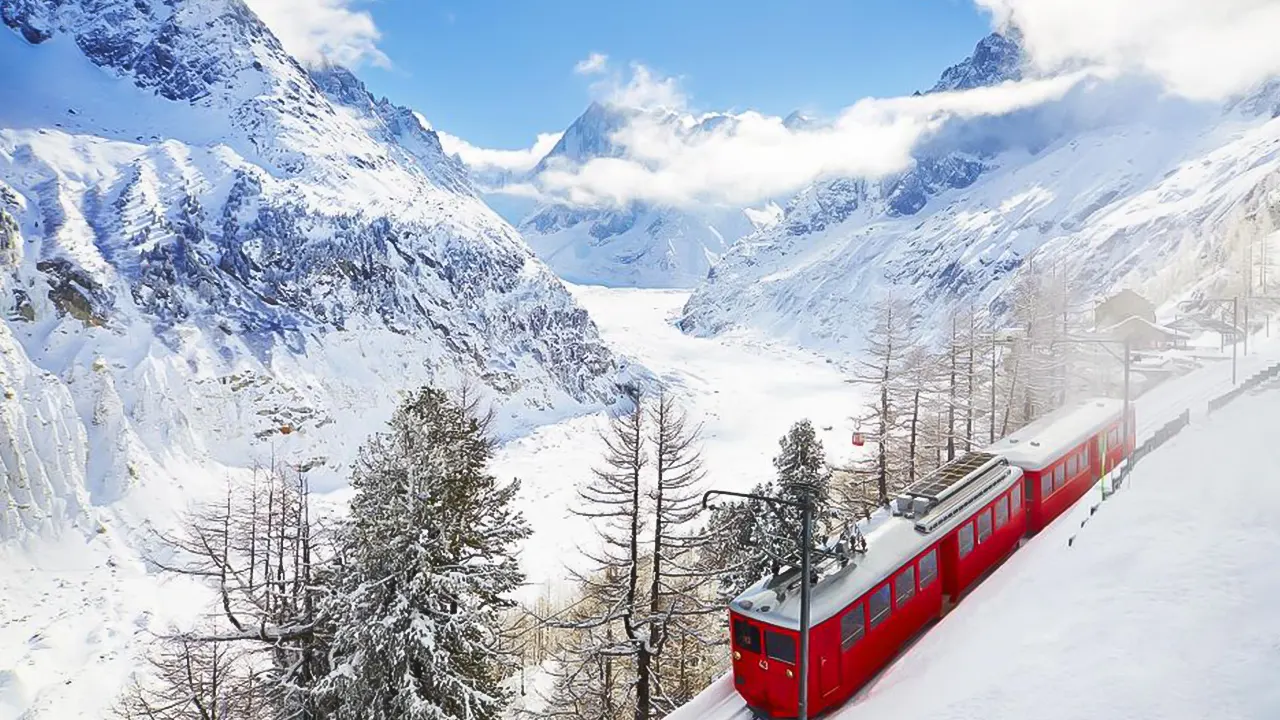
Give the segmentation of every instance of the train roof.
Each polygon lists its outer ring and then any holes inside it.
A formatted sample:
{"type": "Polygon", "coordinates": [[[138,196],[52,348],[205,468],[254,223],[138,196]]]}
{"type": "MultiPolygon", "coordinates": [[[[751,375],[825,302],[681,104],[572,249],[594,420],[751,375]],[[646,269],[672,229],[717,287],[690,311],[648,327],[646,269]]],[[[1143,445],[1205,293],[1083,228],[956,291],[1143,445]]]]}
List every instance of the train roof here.
{"type": "Polygon", "coordinates": [[[985,452],[998,454],[1008,458],[1009,462],[1026,470],[1039,471],[1121,417],[1124,404],[1122,400],[1111,398],[1093,398],[1062,407],[1036,420],[985,448],[985,452]]]}
{"type": "MultiPolygon", "coordinates": [[[[867,552],[855,554],[844,568],[833,568],[812,587],[810,618],[812,627],[832,618],[855,600],[876,587],[907,562],[938,541],[981,507],[1015,484],[1022,475],[1021,469],[1007,464],[1004,459],[983,453],[969,453],[942,467],[912,487],[926,487],[930,478],[946,474],[947,469],[959,465],[975,466],[973,455],[992,459],[954,481],[942,492],[933,493],[937,502],[928,503],[909,494],[895,501],[909,508],[904,514],[883,508],[860,528],[867,542],[867,552]]],[[[800,610],[800,572],[794,569],[778,578],[765,578],[749,588],[730,603],[732,610],[752,619],[772,625],[798,630],[800,610]]],[[[814,566],[835,565],[835,561],[828,559],[814,566]]]]}

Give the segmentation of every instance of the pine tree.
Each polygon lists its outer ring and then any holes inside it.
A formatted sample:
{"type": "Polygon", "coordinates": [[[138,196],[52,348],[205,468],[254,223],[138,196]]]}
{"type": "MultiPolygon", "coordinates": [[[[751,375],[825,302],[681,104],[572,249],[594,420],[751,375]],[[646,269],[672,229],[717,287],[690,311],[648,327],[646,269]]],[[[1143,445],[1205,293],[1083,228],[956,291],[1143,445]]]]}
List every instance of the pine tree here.
{"type": "Polygon", "coordinates": [[[707,643],[708,615],[722,615],[722,606],[712,603],[707,588],[714,576],[698,568],[698,551],[709,539],[696,527],[701,511],[699,490],[705,476],[700,450],[701,426],[691,426],[672,394],[664,388],[659,390],[650,412],[654,475],[649,497],[653,522],[648,619],[648,646],[652,654],[650,715],[658,718],[692,698],[689,682],[695,675],[683,654],[707,643]],[[675,662],[664,662],[673,641],[677,645],[675,662]]]}
{"type": "Polygon", "coordinates": [[[512,508],[519,482],[501,483],[486,469],[494,452],[483,421],[437,388],[424,388],[407,399],[392,416],[388,432],[376,435],[361,449],[353,471],[350,521],[343,533],[343,558],[333,610],[337,622],[333,648],[334,670],[323,687],[339,719],[384,720],[490,720],[498,717],[509,697],[500,684],[509,669],[497,631],[499,611],[511,605],[503,597],[523,581],[514,553],[516,544],[530,533],[521,515],[512,508]]]}
{"type": "Polygon", "coordinates": [[[597,547],[583,551],[592,566],[585,570],[571,573],[594,613],[566,625],[580,637],[565,659],[567,673],[558,681],[553,704],[559,713],[568,707],[581,707],[596,690],[565,681],[580,675],[593,663],[602,668],[601,681],[613,679],[616,666],[629,666],[637,676],[632,686],[636,694],[619,701],[609,694],[609,705],[628,706],[637,719],[650,703],[652,649],[648,642],[648,603],[641,575],[643,537],[649,525],[642,503],[645,496],[643,476],[650,463],[645,447],[647,425],[643,393],[633,386],[629,391],[629,408],[611,418],[602,438],[605,448],[604,467],[594,468],[592,481],[579,490],[580,505],[571,511],[594,521],[599,542],[597,547]]]}
{"type": "MultiPolygon", "coordinates": [[[[802,517],[799,509],[750,499],[741,502],[720,504],[712,514],[711,525],[717,539],[705,549],[707,562],[722,567],[724,595],[735,595],[766,575],[779,573],[785,567],[798,567],[801,553],[802,517]]],[[[815,519],[820,520],[827,516],[831,500],[831,473],[822,444],[809,420],[802,420],[794,425],[779,442],[780,450],[774,461],[777,479],[752,489],[752,494],[798,502],[805,493],[811,493],[815,519]]],[[[820,522],[814,527],[814,536],[819,537],[824,529],[820,522]]]]}

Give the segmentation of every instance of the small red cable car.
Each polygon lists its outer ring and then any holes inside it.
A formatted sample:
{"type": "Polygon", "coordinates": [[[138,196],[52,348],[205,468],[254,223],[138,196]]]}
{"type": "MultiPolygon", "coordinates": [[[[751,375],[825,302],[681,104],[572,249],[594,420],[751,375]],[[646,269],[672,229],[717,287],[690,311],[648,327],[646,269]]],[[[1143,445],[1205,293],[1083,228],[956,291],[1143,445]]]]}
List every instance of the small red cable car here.
{"type": "MultiPolygon", "coordinates": [[[[863,527],[867,551],[849,556],[844,563],[830,557],[818,564],[811,605],[809,693],[810,714],[816,716],[844,703],[893,660],[911,639],[942,615],[1018,547],[1021,539],[1042,529],[1134,450],[1133,414],[1127,443],[1120,443],[1122,402],[1101,398],[1060,409],[981,451],[965,453],[911,486],[863,527]]],[[[780,575],[761,580],[730,602],[730,616],[734,685],[754,714],[763,718],[797,717],[800,577],[795,567],[780,575]]]]}

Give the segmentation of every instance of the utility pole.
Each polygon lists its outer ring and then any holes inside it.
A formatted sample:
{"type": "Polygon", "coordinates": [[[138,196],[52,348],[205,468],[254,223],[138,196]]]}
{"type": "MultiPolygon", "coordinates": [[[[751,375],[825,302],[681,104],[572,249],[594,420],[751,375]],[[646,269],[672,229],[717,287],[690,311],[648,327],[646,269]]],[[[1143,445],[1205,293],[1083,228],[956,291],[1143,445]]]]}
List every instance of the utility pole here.
{"type": "Polygon", "coordinates": [[[801,554],[800,638],[798,665],[799,686],[798,691],[798,720],[809,720],[808,707],[810,659],[809,654],[810,640],[811,572],[813,517],[813,486],[797,484],[796,489],[800,490],[800,502],[759,495],[715,490],[704,493],[701,507],[706,510],[709,497],[716,495],[725,495],[761,501],[766,503],[799,509],[802,515],[801,554]]]}
{"type": "MultiPolygon", "coordinates": [[[[1235,338],[1233,344],[1232,369],[1233,386],[1237,384],[1237,359],[1239,339],[1235,338]]],[[[1233,331],[1239,333],[1238,312],[1238,295],[1232,299],[1233,315],[1233,331]]]]}

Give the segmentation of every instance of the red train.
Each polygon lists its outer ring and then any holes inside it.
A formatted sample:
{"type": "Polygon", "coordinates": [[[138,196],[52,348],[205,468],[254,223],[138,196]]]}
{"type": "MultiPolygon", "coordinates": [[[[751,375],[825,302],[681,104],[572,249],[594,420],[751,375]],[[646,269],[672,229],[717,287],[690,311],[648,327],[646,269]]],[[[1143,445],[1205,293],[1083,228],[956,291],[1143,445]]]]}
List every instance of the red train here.
{"type": "MultiPolygon", "coordinates": [[[[809,713],[813,717],[842,705],[897,655],[905,645],[941,616],[1020,545],[1020,540],[1043,529],[1135,449],[1134,415],[1130,409],[1128,442],[1121,444],[1123,402],[1111,399],[1093,399],[1053,412],[980,451],[966,453],[914,484],[892,502],[892,512],[877,513],[863,531],[867,547],[843,563],[829,558],[818,565],[819,580],[812,587],[809,682],[809,713]]],[[[793,570],[758,582],[729,604],[735,688],[758,718],[794,718],[798,715],[799,571],[793,570]]]]}

